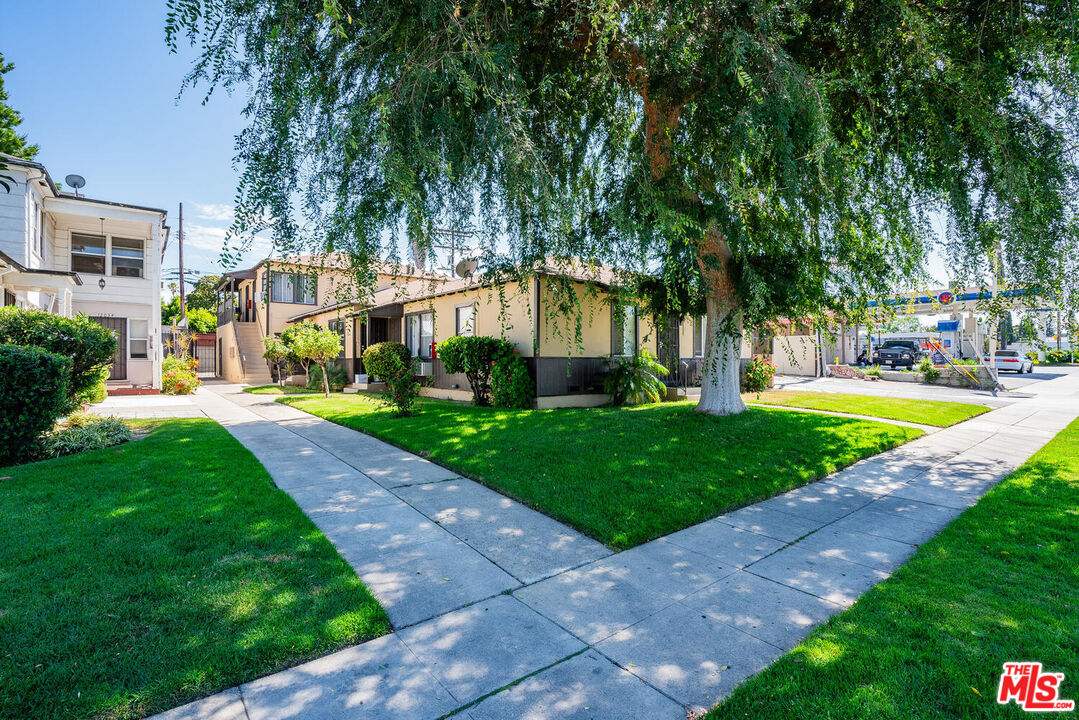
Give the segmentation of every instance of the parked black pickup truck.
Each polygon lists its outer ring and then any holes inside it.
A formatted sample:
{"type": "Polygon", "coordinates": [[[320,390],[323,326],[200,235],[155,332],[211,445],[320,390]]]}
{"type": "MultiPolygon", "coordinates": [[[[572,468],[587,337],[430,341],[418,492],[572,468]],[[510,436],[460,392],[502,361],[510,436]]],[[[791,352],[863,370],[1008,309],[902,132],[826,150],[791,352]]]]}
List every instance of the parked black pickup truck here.
{"type": "Polygon", "coordinates": [[[872,360],[874,364],[895,367],[906,367],[913,368],[916,363],[920,361],[923,354],[918,343],[912,340],[889,340],[881,347],[874,350],[872,360]]]}

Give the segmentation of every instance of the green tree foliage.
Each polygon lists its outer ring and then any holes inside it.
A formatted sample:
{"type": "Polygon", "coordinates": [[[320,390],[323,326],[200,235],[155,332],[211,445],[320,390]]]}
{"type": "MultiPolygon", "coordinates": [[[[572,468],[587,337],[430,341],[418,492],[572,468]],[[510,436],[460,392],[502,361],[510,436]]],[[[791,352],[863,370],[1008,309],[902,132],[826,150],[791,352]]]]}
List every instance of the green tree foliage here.
{"type": "Polygon", "coordinates": [[[4,87],[4,75],[14,69],[14,64],[5,62],[2,52],[0,52],[0,153],[4,153],[25,159],[32,160],[39,149],[37,145],[29,144],[25,135],[16,134],[16,129],[22,122],[22,118],[19,112],[12,108],[8,103],[8,95],[4,87]]]}
{"type": "Polygon", "coordinates": [[[216,332],[217,318],[215,312],[204,308],[195,308],[188,311],[187,315],[189,323],[189,328],[192,332],[201,333],[212,333],[216,332]]]}
{"type": "Polygon", "coordinates": [[[291,355],[289,349],[281,339],[277,337],[271,336],[263,339],[264,349],[262,357],[267,360],[270,365],[274,369],[277,380],[279,386],[283,386],[285,376],[289,373],[287,368],[291,355]]]}
{"type": "Polygon", "coordinates": [[[449,222],[472,223],[489,267],[533,266],[542,259],[580,257],[658,273],[668,284],[698,286],[706,301],[710,327],[699,408],[714,413],[739,412],[737,358],[740,329],[783,316],[805,319],[838,309],[857,319],[867,299],[922,280],[925,254],[933,242],[947,255],[958,283],[982,284],[992,275],[1074,307],[1078,274],[1076,142],[1079,138],[1077,18],[1069,3],[910,2],[906,0],[716,2],[712,0],[451,3],[428,0],[375,3],[352,0],[170,0],[165,35],[174,49],[185,39],[199,49],[187,86],[248,87],[250,127],[237,138],[241,177],[235,230],[242,236],[267,228],[284,252],[334,249],[368,264],[384,253],[383,242],[429,248],[432,228],[449,222]],[[931,227],[936,212],[947,216],[949,230],[941,242],[931,227]]]}
{"type": "MultiPolygon", "coordinates": [[[[216,328],[217,295],[215,289],[220,280],[220,275],[205,275],[200,278],[186,295],[185,300],[189,318],[194,310],[202,310],[214,316],[213,327],[208,330],[198,330],[198,332],[214,332],[216,328]]],[[[173,294],[169,301],[162,303],[162,324],[167,327],[180,318],[180,303],[177,286],[173,284],[170,288],[173,294]]]]}
{"type": "Polygon", "coordinates": [[[308,366],[314,364],[320,369],[325,397],[329,397],[330,387],[327,369],[327,364],[339,356],[342,348],[340,336],[332,330],[318,326],[312,323],[306,323],[301,331],[291,336],[288,342],[290,353],[298,358],[308,366]]]}
{"type": "Polygon", "coordinates": [[[889,333],[915,333],[924,330],[918,317],[914,315],[893,316],[884,323],[883,331],[889,333]]]}

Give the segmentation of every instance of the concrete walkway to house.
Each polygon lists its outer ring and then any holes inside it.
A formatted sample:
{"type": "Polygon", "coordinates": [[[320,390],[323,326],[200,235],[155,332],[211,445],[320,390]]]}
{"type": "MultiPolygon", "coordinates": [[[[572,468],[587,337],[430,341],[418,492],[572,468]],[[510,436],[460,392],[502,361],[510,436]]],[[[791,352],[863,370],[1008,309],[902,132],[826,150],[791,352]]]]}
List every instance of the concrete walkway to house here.
{"type": "Polygon", "coordinates": [[[915,550],[1079,415],[1079,374],[1039,384],[1030,397],[866,460],[825,479],[618,554],[521,505],[407,452],[231,386],[209,385],[196,396],[197,405],[253,451],[280,487],[290,493],[341,551],[386,608],[397,631],[163,714],[167,719],[260,720],[295,718],[436,718],[452,713],[461,718],[682,718],[710,707],[798,642],[817,624],[843,609],[901,565],[915,550]]]}

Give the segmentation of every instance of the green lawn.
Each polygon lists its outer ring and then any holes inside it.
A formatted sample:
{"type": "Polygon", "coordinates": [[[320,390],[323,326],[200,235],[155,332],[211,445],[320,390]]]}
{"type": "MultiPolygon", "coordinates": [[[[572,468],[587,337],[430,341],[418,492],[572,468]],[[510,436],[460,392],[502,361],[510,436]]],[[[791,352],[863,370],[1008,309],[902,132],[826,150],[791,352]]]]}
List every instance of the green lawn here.
{"type": "Polygon", "coordinates": [[[368,396],[348,395],[328,398],[291,396],[278,400],[343,425],[367,432],[480,481],[574,527],[616,549],[625,549],[803,484],[867,456],[915,438],[922,433],[915,429],[859,420],[770,409],[751,409],[738,416],[721,418],[698,414],[688,402],[636,407],[545,410],[502,410],[424,399],[416,416],[400,419],[368,396]]]}
{"type": "Polygon", "coordinates": [[[1040,660],[1046,672],[1065,672],[1060,697],[1079,700],[1079,515],[1079,421],[1075,422],[924,547],[895,575],[869,592],[853,607],[819,628],[803,643],[764,672],[746,682],[708,716],[710,720],[742,720],[746,718],[909,719],[1021,717],[1016,706],[1000,707],[994,701],[1002,663],[1014,660],[1040,660]]]}
{"type": "Polygon", "coordinates": [[[206,418],[139,423],[150,435],[119,447],[0,470],[0,548],[0,718],[141,718],[338,648],[387,633],[389,626],[385,614],[349,566],[286,494],[274,488],[260,463],[220,426],[206,418]]]}
{"type": "Polygon", "coordinates": [[[269,385],[249,386],[243,388],[243,392],[253,394],[277,395],[298,394],[308,394],[322,392],[309,389],[305,386],[279,386],[274,383],[269,385]]]}
{"type": "Polygon", "coordinates": [[[948,427],[989,411],[989,407],[983,405],[937,401],[822,392],[770,390],[759,394],[747,393],[744,397],[746,402],[770,405],[776,405],[864,415],[881,418],[911,422],[940,427],[948,427]]]}

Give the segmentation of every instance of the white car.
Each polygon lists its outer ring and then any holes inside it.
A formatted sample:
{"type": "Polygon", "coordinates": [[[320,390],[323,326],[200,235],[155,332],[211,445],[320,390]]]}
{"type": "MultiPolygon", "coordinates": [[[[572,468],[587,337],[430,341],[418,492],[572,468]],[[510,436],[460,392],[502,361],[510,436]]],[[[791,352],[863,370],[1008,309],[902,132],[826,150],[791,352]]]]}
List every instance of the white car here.
{"type": "MultiPolygon", "coordinates": [[[[995,352],[993,366],[998,371],[1013,371],[1017,373],[1033,373],[1033,362],[1029,358],[1022,354],[1017,350],[999,350],[995,352]]],[[[984,356],[983,361],[988,365],[990,361],[988,354],[984,356]]]]}

